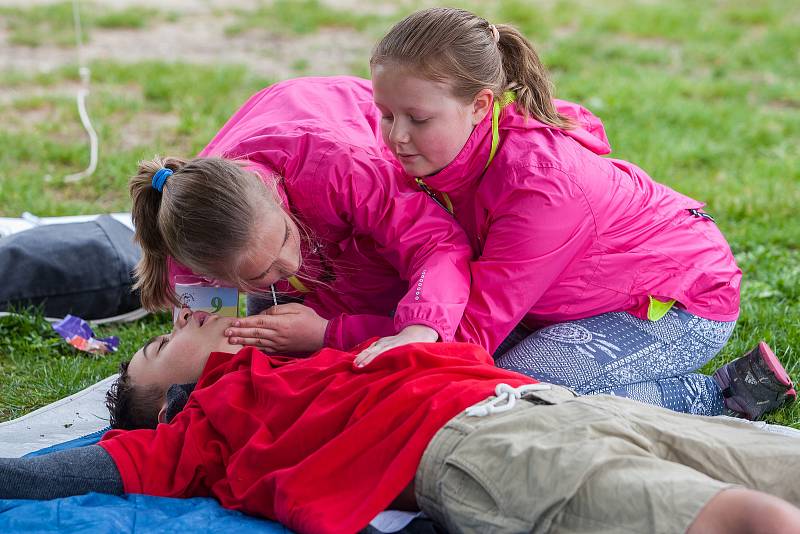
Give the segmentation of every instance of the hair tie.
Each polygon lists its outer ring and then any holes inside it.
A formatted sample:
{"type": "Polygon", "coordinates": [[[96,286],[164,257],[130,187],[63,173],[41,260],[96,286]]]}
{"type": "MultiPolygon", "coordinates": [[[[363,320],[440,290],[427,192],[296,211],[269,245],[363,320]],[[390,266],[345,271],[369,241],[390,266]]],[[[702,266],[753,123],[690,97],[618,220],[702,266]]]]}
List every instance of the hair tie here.
{"type": "Polygon", "coordinates": [[[499,36],[499,31],[495,25],[491,23],[489,27],[492,33],[493,37],[495,43],[499,43],[500,35],[499,36]]]}
{"type": "Polygon", "coordinates": [[[173,170],[163,167],[162,167],[153,175],[152,182],[152,187],[159,192],[162,192],[165,183],[168,177],[174,174],[173,170]]]}

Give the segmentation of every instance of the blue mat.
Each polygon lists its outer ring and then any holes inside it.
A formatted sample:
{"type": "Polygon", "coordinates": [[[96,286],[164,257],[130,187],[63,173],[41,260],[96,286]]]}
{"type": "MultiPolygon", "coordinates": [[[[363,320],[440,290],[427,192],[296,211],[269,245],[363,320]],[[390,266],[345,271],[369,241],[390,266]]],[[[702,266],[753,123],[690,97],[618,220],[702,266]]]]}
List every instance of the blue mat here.
{"type": "Polygon", "coordinates": [[[105,427],[105,428],[75,439],[48,447],[26,454],[25,457],[31,457],[43,455],[62,450],[96,444],[100,439],[111,427],[105,427]]]}
{"type": "Polygon", "coordinates": [[[85,495],[46,501],[16,500],[0,500],[0,532],[7,533],[11,532],[108,533],[147,533],[164,532],[177,533],[190,532],[194,534],[205,532],[238,532],[280,534],[291,533],[286,528],[277,523],[250,517],[221,507],[215,500],[206,498],[176,499],[139,495],[115,496],[92,493],[85,495]]]}
{"type": "MultiPolygon", "coordinates": [[[[16,532],[103,533],[121,533],[190,532],[194,534],[205,532],[238,532],[280,534],[292,534],[289,530],[278,523],[248,516],[238,512],[222,508],[216,500],[207,498],[176,499],[141,495],[114,496],[93,493],[84,495],[46,501],[18,500],[0,500],[0,533],[16,532]]],[[[31,453],[27,457],[96,443],[107,429],[31,453]]]]}

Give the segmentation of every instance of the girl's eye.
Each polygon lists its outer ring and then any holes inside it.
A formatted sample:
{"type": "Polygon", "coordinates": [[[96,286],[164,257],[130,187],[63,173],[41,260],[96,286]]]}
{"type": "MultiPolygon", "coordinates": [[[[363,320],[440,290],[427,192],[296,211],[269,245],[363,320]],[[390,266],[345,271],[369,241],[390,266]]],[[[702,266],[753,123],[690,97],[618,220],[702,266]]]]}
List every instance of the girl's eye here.
{"type": "Polygon", "coordinates": [[[416,118],[412,116],[410,119],[412,123],[416,123],[418,124],[427,122],[430,119],[428,118],[416,118]]]}
{"type": "Polygon", "coordinates": [[[386,121],[390,121],[394,118],[390,115],[385,115],[381,117],[381,119],[386,121]]]}

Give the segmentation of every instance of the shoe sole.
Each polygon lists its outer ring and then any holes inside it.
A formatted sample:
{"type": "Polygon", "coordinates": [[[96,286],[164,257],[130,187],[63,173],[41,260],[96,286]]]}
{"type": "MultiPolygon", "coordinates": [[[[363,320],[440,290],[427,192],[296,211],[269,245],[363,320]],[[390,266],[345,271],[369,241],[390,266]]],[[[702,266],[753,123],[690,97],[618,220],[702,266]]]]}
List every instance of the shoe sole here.
{"type": "MultiPolygon", "coordinates": [[[[769,346],[765,342],[761,341],[758,345],[758,349],[759,355],[779,382],[790,389],[783,393],[785,403],[793,402],[796,398],[796,391],[788,374],[769,346]]],[[[745,404],[740,404],[735,397],[724,398],[724,402],[727,408],[740,414],[747,419],[754,420],[763,415],[763,412],[757,413],[753,413],[748,410],[748,403],[757,406],[764,404],[764,400],[760,402],[748,395],[748,399],[742,399],[745,404]]],[[[727,366],[723,366],[716,370],[713,376],[722,390],[728,389],[732,381],[729,374],[727,366]]]]}
{"type": "Polygon", "coordinates": [[[784,394],[794,400],[796,397],[796,391],[793,386],[793,384],[786,370],[770,348],[765,342],[761,341],[758,346],[760,355],[762,359],[767,365],[777,380],[785,386],[791,388],[784,394]]]}

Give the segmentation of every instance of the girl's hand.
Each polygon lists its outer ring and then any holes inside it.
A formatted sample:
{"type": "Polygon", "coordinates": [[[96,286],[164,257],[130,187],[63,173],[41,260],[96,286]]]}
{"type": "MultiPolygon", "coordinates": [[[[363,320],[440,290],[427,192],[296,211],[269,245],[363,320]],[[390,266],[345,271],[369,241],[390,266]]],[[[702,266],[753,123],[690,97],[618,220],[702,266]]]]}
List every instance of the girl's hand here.
{"type": "Polygon", "coordinates": [[[270,352],[277,353],[312,353],[322,348],[328,321],[320,316],[312,309],[304,305],[296,303],[289,303],[270,307],[257,315],[242,318],[236,321],[225,332],[231,344],[249,345],[263,348],[270,352]]]}
{"type": "Polygon", "coordinates": [[[431,328],[423,325],[409,325],[396,335],[384,337],[378,340],[358,354],[353,363],[358,367],[363,367],[373,360],[382,353],[390,349],[410,343],[423,342],[434,342],[438,340],[439,334],[431,328]]]}

